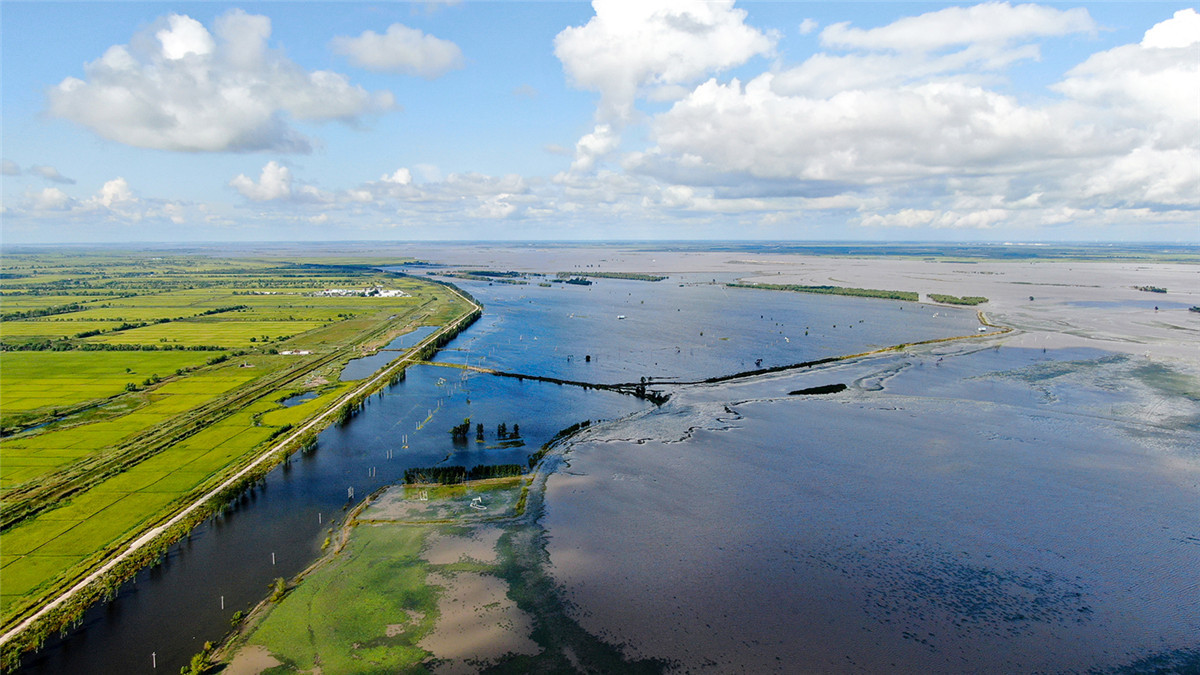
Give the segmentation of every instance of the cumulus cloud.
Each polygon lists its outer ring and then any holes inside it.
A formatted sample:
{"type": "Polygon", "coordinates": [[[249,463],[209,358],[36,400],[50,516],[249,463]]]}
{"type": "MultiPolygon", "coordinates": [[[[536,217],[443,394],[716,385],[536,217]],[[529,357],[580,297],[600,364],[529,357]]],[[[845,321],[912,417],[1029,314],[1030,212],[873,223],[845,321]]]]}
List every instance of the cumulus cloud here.
{"type": "Polygon", "coordinates": [[[139,202],[133,194],[127,181],[122,176],[105,183],[97,194],[88,202],[93,205],[115,210],[139,202]]]}
{"type": "Polygon", "coordinates": [[[229,185],[245,197],[253,201],[267,201],[285,199],[292,195],[292,182],[290,170],[274,161],[270,161],[263,167],[258,183],[244,174],[240,174],[231,180],[229,185]]]}
{"type": "Polygon", "coordinates": [[[1187,8],[1176,12],[1171,19],[1157,24],[1146,32],[1141,43],[1141,47],[1168,49],[1188,47],[1200,41],[1200,16],[1195,9],[1187,8]]]}
{"type": "Polygon", "coordinates": [[[62,184],[76,184],[75,180],[61,175],[57,169],[51,166],[43,165],[35,165],[30,167],[29,172],[32,174],[37,175],[51,182],[62,184]]]}
{"type": "Polygon", "coordinates": [[[1194,99],[1200,88],[1200,31],[1192,30],[1200,16],[1188,9],[1150,28],[1142,42],[1099,52],[1070,70],[1052,88],[1062,98],[1031,103],[1016,94],[997,91],[985,74],[1038,55],[1037,39],[1097,30],[1087,11],[989,2],[975,7],[939,10],[866,31],[839,23],[821,32],[822,44],[846,53],[819,52],[797,66],[764,73],[745,81],[708,79],[652,121],[653,147],[626,158],[627,169],[668,183],[712,187],[714,196],[850,200],[873,212],[861,215],[860,224],[879,227],[988,228],[1016,222],[1046,223],[1107,208],[1172,210],[1200,208],[1200,111],[1194,99]]]}
{"type": "Polygon", "coordinates": [[[12,160],[4,159],[0,163],[0,175],[12,176],[21,175],[21,170],[18,164],[12,160]]]}
{"type": "Polygon", "coordinates": [[[412,177],[411,172],[408,168],[401,167],[391,174],[390,175],[386,174],[380,178],[381,182],[399,185],[408,185],[412,183],[412,177]]]}
{"type": "Polygon", "coordinates": [[[352,63],[367,70],[400,73],[434,79],[452,70],[462,68],[464,60],[461,50],[455,43],[426,34],[419,29],[411,28],[399,23],[394,23],[381,35],[369,30],[357,37],[337,36],[331,41],[331,48],[335,53],[348,57],[352,63]]]}
{"type": "Polygon", "coordinates": [[[40,191],[26,192],[26,207],[34,211],[59,211],[68,209],[74,201],[64,192],[60,188],[48,187],[40,191]]]}
{"type": "Polygon", "coordinates": [[[288,119],[353,121],[366,114],[390,109],[394,103],[390,92],[371,93],[349,82],[345,75],[323,70],[309,72],[267,45],[271,30],[270,19],[233,9],[215,20],[212,32],[190,16],[168,14],[127,44],[113,46],[100,58],[85,65],[85,79],[68,77],[47,92],[49,113],[87,127],[104,138],[138,147],[187,152],[248,151],[309,152],[311,141],[291,127],[288,119]]]}
{"type": "Polygon", "coordinates": [[[612,150],[619,144],[621,128],[632,119],[637,98],[656,93],[672,98],[687,92],[679,86],[692,83],[707,76],[743,64],[753,57],[771,53],[778,38],[745,24],[746,11],[733,8],[733,0],[718,0],[700,3],[687,0],[652,0],[645,2],[627,2],[623,0],[593,0],[595,15],[585,25],[566,28],[555,37],[555,52],[573,86],[600,93],[596,128],[579,142],[576,169],[590,169],[599,155],[612,150]]]}

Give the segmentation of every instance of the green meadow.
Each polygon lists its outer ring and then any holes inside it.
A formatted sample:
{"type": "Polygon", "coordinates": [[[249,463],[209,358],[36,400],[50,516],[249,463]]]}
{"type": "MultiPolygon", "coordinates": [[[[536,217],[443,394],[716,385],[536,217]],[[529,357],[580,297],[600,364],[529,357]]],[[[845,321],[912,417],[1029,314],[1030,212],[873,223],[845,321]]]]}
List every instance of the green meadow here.
{"type": "Polygon", "coordinates": [[[166,519],[270,447],[272,440],[330,409],[353,386],[337,380],[345,362],[421,325],[439,325],[470,311],[470,306],[444,287],[362,266],[182,255],[142,255],[92,251],[26,254],[16,250],[0,259],[0,351],[0,538],[0,627],[8,628],[119,551],[142,531],[166,519]],[[320,395],[295,407],[282,407],[280,400],[310,390],[320,395]],[[403,297],[377,297],[376,288],[404,291],[403,297]],[[328,289],[348,289],[355,294],[339,295],[328,289]]]}

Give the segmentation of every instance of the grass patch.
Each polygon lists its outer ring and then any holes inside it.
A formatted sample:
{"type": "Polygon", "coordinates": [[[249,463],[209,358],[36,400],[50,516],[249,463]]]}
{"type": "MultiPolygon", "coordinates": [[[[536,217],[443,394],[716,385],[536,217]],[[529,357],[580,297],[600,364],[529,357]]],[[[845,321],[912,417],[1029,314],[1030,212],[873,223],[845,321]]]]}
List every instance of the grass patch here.
{"type": "Polygon", "coordinates": [[[438,616],[438,588],[425,584],[430,566],[418,557],[431,528],[387,526],[358,526],[346,548],[336,558],[313,572],[278,604],[246,639],[247,644],[263,645],[287,665],[280,672],[309,671],[319,665],[326,675],[354,674],[368,672],[410,672],[431,656],[416,643],[431,631],[438,616]]]}
{"type": "Polygon", "coordinates": [[[973,306],[988,302],[987,297],[977,296],[959,296],[931,293],[927,295],[932,301],[945,304],[973,306]]]}

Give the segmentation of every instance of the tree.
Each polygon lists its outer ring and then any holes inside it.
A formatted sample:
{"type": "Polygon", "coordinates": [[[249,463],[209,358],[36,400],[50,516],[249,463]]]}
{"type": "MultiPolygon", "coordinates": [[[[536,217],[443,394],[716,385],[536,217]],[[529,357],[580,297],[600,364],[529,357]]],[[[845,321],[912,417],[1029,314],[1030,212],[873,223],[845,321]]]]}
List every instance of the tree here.
{"type": "Polygon", "coordinates": [[[519,424],[515,423],[514,424],[512,430],[512,437],[516,438],[519,437],[520,433],[519,428],[519,424]]]}
{"type": "Polygon", "coordinates": [[[450,432],[454,441],[465,441],[470,429],[470,418],[465,418],[462,423],[453,427],[450,432]]]}
{"type": "Polygon", "coordinates": [[[285,579],[281,577],[275,579],[273,586],[273,592],[271,598],[271,602],[277,602],[282,599],[287,589],[287,584],[285,579]]]}
{"type": "Polygon", "coordinates": [[[507,427],[506,423],[500,422],[497,428],[497,434],[498,438],[502,439],[506,438],[507,434],[507,427]]]}

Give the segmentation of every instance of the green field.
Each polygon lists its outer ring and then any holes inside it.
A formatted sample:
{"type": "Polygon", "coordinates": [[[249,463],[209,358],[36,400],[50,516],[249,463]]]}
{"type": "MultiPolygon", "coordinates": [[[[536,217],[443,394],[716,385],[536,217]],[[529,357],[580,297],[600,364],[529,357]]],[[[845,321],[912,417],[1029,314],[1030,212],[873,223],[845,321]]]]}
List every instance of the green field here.
{"type": "Polygon", "coordinates": [[[66,407],[121,394],[127,383],[140,381],[155,374],[167,376],[182,368],[191,368],[203,364],[212,355],[202,352],[171,351],[167,352],[115,352],[102,359],[96,358],[93,352],[66,351],[62,352],[29,352],[12,359],[10,354],[0,361],[0,407],[6,412],[22,412],[44,408],[66,407]]]}
{"type": "MultiPolygon", "coordinates": [[[[311,672],[317,665],[327,675],[373,672],[425,672],[421,665],[433,656],[417,644],[434,629],[438,619],[441,588],[428,582],[430,572],[446,575],[466,571],[497,576],[496,566],[468,560],[447,564],[432,564],[421,557],[430,534],[453,535],[476,520],[477,513],[466,506],[475,495],[485,495],[490,505],[515,504],[525,485],[524,478],[510,478],[463,485],[434,487],[422,490],[429,501],[417,500],[417,489],[399,488],[362,513],[344,550],[328,558],[255,624],[242,643],[264,646],[284,663],[279,672],[311,672]],[[405,511],[405,505],[420,512],[405,511]]],[[[499,512],[508,518],[516,513],[510,507],[499,512]]],[[[493,508],[488,519],[494,520],[499,511],[493,508]]]]}
{"type": "Polygon", "coordinates": [[[115,332],[87,339],[88,342],[114,344],[167,344],[188,346],[211,345],[229,348],[247,348],[258,342],[280,341],[325,325],[321,323],[305,321],[212,321],[197,320],[174,322],[115,332]]]}
{"type": "Polygon", "coordinates": [[[96,330],[111,330],[119,326],[122,322],[112,321],[76,321],[64,318],[74,316],[71,314],[65,314],[34,320],[8,321],[0,322],[0,340],[8,340],[14,338],[42,337],[47,338],[67,338],[72,337],[82,332],[96,330]]]}
{"type": "Polygon", "coordinates": [[[10,319],[0,322],[0,496],[0,579],[0,625],[8,627],[119,550],[138,533],[193,500],[271,445],[271,439],[329,409],[352,385],[338,383],[338,372],[347,361],[420,325],[440,325],[464,314],[472,308],[443,286],[362,266],[189,256],[78,251],[70,253],[8,254],[0,261],[0,304],[10,319]],[[401,289],[408,297],[320,296],[325,289],[373,289],[401,289]],[[314,390],[322,395],[297,407],[285,408],[278,402],[288,395],[314,390]],[[75,302],[80,311],[56,313],[75,302]]]}

